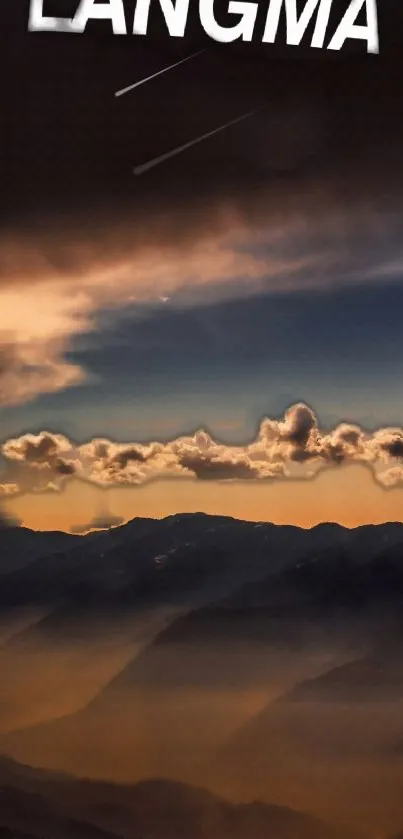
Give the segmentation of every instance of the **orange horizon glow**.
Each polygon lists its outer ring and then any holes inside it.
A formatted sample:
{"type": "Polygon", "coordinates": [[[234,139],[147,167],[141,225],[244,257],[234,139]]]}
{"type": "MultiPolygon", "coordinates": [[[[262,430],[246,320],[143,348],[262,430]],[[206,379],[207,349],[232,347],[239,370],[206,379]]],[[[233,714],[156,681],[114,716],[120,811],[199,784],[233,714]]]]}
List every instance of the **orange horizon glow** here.
{"type": "Polygon", "coordinates": [[[140,488],[114,488],[107,491],[101,491],[84,482],[72,481],[63,492],[28,494],[6,501],[6,511],[22,520],[24,526],[37,530],[62,530],[69,531],[72,527],[90,522],[105,506],[115,516],[121,516],[125,521],[138,517],[161,518],[178,513],[204,512],[211,515],[224,515],[251,521],[269,521],[279,525],[289,524],[308,529],[322,522],[335,522],[349,528],[370,524],[379,524],[389,521],[403,521],[403,488],[386,490],[374,481],[367,469],[358,464],[333,470],[324,471],[311,481],[275,481],[264,483],[242,483],[159,481],[140,488]]]}

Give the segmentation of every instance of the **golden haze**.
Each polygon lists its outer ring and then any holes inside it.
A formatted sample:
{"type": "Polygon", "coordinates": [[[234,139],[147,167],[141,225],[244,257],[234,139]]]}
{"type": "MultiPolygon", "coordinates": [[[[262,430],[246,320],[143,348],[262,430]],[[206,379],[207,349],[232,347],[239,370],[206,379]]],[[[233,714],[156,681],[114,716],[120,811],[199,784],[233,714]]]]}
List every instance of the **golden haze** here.
{"type": "Polygon", "coordinates": [[[367,469],[359,464],[332,470],[324,471],[315,480],[257,483],[240,483],[161,481],[149,484],[141,488],[120,488],[102,491],[78,481],[71,481],[64,492],[26,495],[7,501],[7,511],[22,519],[24,526],[40,530],[59,529],[68,531],[71,527],[86,524],[107,505],[109,510],[127,520],[138,516],[160,518],[180,512],[203,512],[230,516],[251,521],[269,521],[279,524],[291,524],[307,528],[324,521],[334,521],[351,528],[366,524],[376,524],[388,521],[403,521],[403,489],[385,490],[375,482],[367,469]]]}

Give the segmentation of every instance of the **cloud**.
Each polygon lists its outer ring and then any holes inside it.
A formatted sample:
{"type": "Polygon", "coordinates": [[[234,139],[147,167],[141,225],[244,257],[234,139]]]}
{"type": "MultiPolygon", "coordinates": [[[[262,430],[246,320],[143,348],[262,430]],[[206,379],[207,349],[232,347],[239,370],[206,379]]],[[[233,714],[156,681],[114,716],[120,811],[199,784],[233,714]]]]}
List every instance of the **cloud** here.
{"type": "Polygon", "coordinates": [[[81,384],[85,377],[84,371],[77,365],[65,358],[72,336],[91,330],[90,305],[80,290],[68,284],[50,284],[39,279],[35,284],[24,282],[0,286],[0,405],[11,405],[24,403],[43,393],[56,392],[75,385],[81,384]]]}
{"type": "Polygon", "coordinates": [[[82,385],[90,378],[83,361],[76,363],[72,353],[81,337],[91,334],[93,343],[123,313],[126,318],[146,317],[153,307],[168,304],[170,308],[194,307],[210,302],[256,295],[331,289],[337,285],[375,282],[385,275],[398,280],[403,270],[399,221],[362,207],[359,222],[333,210],[320,219],[316,204],[321,205],[322,197],[308,197],[303,209],[295,207],[287,216],[279,209],[277,213],[268,205],[266,211],[246,219],[232,208],[212,209],[209,225],[202,220],[191,238],[188,232],[171,240],[158,239],[158,226],[142,244],[138,232],[110,230],[103,238],[81,234],[76,239],[63,237],[50,242],[48,236],[40,237],[33,244],[30,238],[0,241],[0,406],[24,404],[40,395],[82,385]]]}
{"type": "Polygon", "coordinates": [[[4,483],[0,483],[0,497],[6,497],[20,493],[19,492],[19,485],[14,482],[8,482],[4,483]]]}
{"type": "MultiPolygon", "coordinates": [[[[216,481],[307,480],[313,478],[321,469],[356,463],[366,464],[371,469],[376,480],[385,487],[403,486],[403,428],[382,428],[369,433],[357,425],[342,423],[331,430],[320,429],[315,412],[303,402],[289,407],[282,419],[263,418],[255,439],[244,445],[225,445],[215,440],[204,430],[166,442],[121,443],[99,438],[77,445],[63,435],[44,432],[36,435],[28,434],[6,441],[0,449],[8,470],[19,469],[18,488],[19,492],[59,490],[73,477],[103,488],[122,486],[141,486],[155,479],[178,478],[183,480],[216,481]]],[[[111,521],[109,514],[92,520],[97,522],[111,521]]]]}
{"type": "Polygon", "coordinates": [[[33,248],[28,242],[0,244],[0,405],[6,406],[26,403],[41,394],[56,392],[83,384],[87,379],[87,371],[67,356],[78,336],[100,330],[99,316],[107,309],[113,318],[113,312],[133,310],[150,303],[161,305],[162,298],[172,305],[181,305],[190,291],[192,301],[206,299],[207,295],[221,296],[234,293],[234,287],[240,282],[258,288],[261,279],[268,271],[280,275],[298,269],[298,259],[253,255],[250,234],[236,226],[229,232],[223,229],[207,239],[202,233],[198,242],[146,246],[126,240],[121,252],[114,241],[106,258],[102,246],[86,247],[81,242],[69,243],[72,254],[64,265],[63,253],[66,246],[60,243],[62,265],[56,269],[44,243],[33,248]],[[2,268],[8,271],[1,276],[2,268]]]}
{"type": "MultiPolygon", "coordinates": [[[[52,77],[45,87],[38,75],[41,97],[35,97],[35,118],[27,121],[8,150],[4,205],[10,206],[0,239],[0,405],[20,404],[45,394],[84,384],[89,374],[83,363],[74,363],[71,353],[80,337],[97,331],[104,309],[127,311],[139,304],[169,298],[170,307],[214,297],[328,287],[340,282],[376,281],[385,271],[400,279],[403,265],[401,226],[402,179],[400,162],[403,128],[400,88],[400,53],[392,74],[387,63],[346,59],[347,65],[331,61],[317,63],[309,49],[309,61],[277,61],[271,50],[248,48],[248,54],[209,49],[194,62],[189,79],[180,72],[170,77],[169,107],[149,107],[149,97],[142,94],[114,107],[111,61],[89,62],[71,40],[71,64],[77,71],[66,76],[63,62],[53,62],[53,45],[48,47],[52,77]],[[132,167],[242,113],[265,104],[252,119],[190,152],[152,176],[133,180],[132,167]],[[54,95],[61,88],[74,107],[48,124],[60,97],[54,95]],[[106,106],[105,118],[99,131],[99,116],[106,106]]],[[[149,51],[139,49],[119,61],[119,75],[140,78],[149,62],[149,51]]],[[[22,113],[31,113],[32,86],[17,90],[22,113]]],[[[29,55],[21,50],[27,77],[36,86],[29,55]]],[[[155,87],[156,104],[164,91],[155,87]]]]}
{"type": "Polygon", "coordinates": [[[68,439],[62,435],[43,432],[36,435],[27,434],[15,441],[11,440],[3,446],[3,452],[9,461],[13,461],[19,466],[23,465],[30,467],[43,475],[43,479],[46,483],[49,474],[62,477],[73,475],[76,471],[76,465],[73,459],[74,448],[68,439]]]}
{"type": "Polygon", "coordinates": [[[93,530],[104,530],[113,528],[123,524],[125,520],[124,518],[107,513],[94,516],[92,520],[85,524],[79,524],[72,527],[71,532],[75,534],[83,534],[93,530]]]}
{"type": "Polygon", "coordinates": [[[9,513],[5,509],[0,509],[0,530],[15,528],[22,526],[22,520],[9,513]]]}

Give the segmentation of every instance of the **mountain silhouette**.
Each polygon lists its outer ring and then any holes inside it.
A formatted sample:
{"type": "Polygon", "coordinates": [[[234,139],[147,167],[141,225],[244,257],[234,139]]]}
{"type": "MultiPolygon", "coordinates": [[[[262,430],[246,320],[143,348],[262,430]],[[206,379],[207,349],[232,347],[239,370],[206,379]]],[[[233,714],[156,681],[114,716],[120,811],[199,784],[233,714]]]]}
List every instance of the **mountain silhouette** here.
{"type": "Polygon", "coordinates": [[[22,527],[0,527],[0,575],[11,573],[27,565],[32,561],[63,550],[68,550],[78,545],[82,537],[58,531],[35,531],[22,527]]]}
{"type": "MultiPolygon", "coordinates": [[[[384,835],[397,833],[403,822],[403,807],[398,779],[403,771],[403,668],[400,662],[403,624],[403,525],[395,523],[349,529],[327,523],[309,530],[189,513],[160,520],[137,519],[113,530],[85,536],[70,547],[39,557],[1,578],[0,617],[4,620],[36,608],[40,617],[13,634],[0,649],[0,707],[7,724],[0,735],[0,752],[33,765],[131,785],[161,777],[203,788],[227,799],[273,801],[297,811],[310,810],[331,823],[341,821],[384,835]]],[[[116,824],[107,828],[119,833],[116,824]]]]}
{"type": "Polygon", "coordinates": [[[265,839],[269,836],[288,839],[360,839],[360,834],[336,825],[328,824],[308,813],[294,811],[289,808],[258,802],[234,804],[212,794],[205,789],[191,787],[187,784],[157,779],[142,782],[132,786],[101,783],[33,770],[5,759],[0,759],[0,836],[4,835],[4,839],[15,839],[49,837],[77,839],[115,839],[119,836],[134,839],[232,839],[265,839]],[[8,774],[14,786],[6,786],[5,781],[8,774]]]}

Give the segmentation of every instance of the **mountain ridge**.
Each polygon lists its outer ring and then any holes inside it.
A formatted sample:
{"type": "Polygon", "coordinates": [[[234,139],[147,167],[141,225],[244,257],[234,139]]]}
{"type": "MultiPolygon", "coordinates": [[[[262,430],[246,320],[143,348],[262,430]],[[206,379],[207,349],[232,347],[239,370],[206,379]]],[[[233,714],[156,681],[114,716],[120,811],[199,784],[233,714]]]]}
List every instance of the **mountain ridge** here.
{"type": "Polygon", "coordinates": [[[6,830],[25,836],[46,837],[52,830],[52,837],[63,839],[116,839],[120,836],[135,839],[145,839],[152,836],[156,839],[172,839],[176,837],[190,839],[265,839],[269,833],[282,839],[346,839],[364,839],[361,834],[333,824],[328,824],[311,813],[299,812],[284,806],[253,801],[237,804],[231,803],[203,788],[160,778],[141,781],[134,785],[120,785],[77,778],[67,775],[56,775],[16,763],[0,756],[0,836],[3,829],[5,839],[11,839],[6,830]],[[13,786],[4,784],[9,771],[13,786]],[[107,829],[99,827],[102,821],[107,829]]]}

